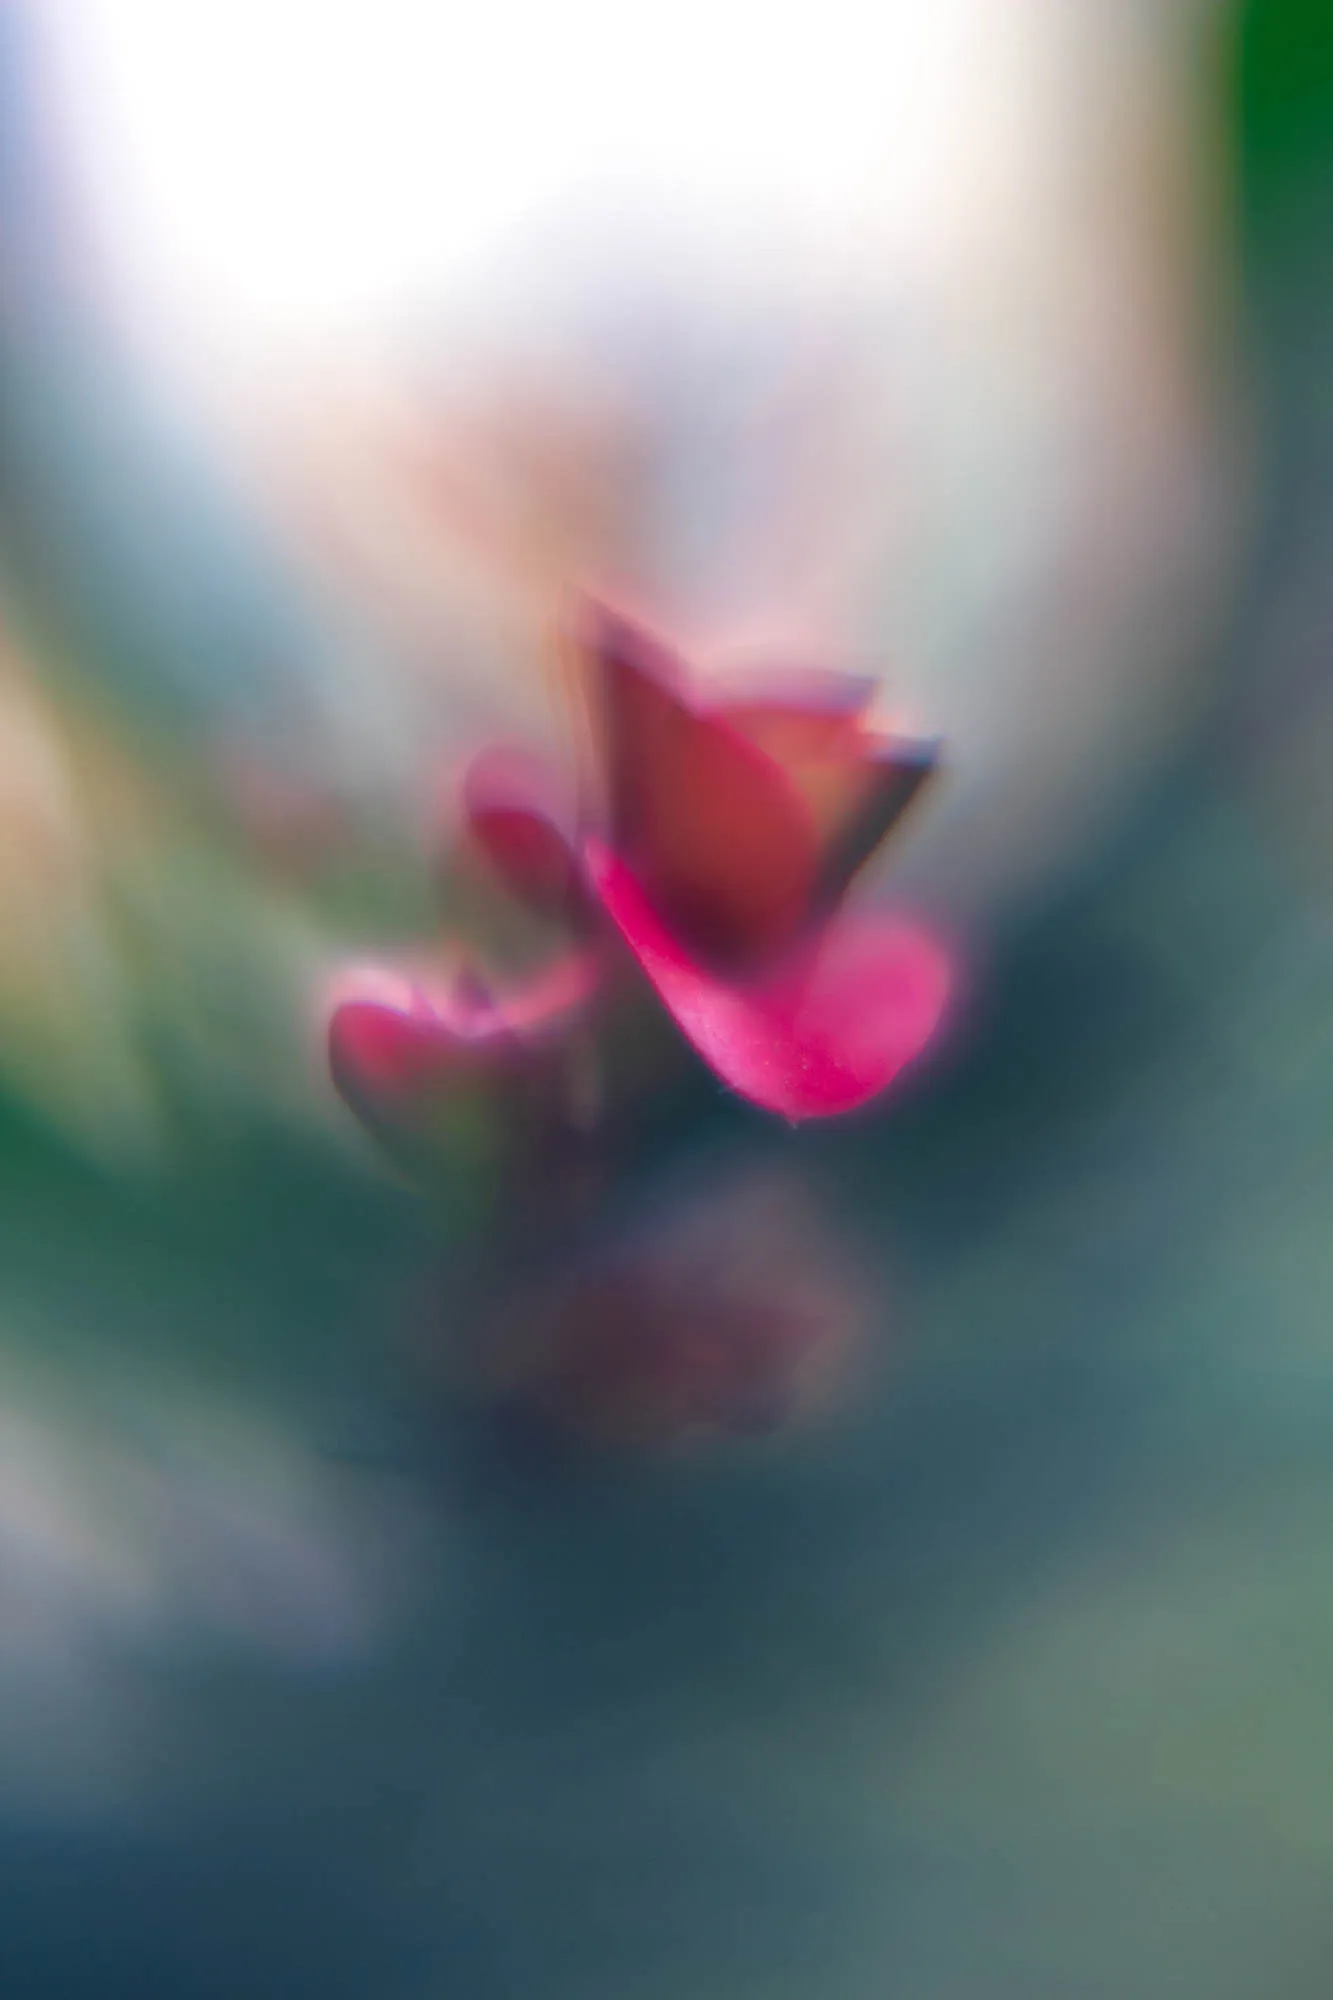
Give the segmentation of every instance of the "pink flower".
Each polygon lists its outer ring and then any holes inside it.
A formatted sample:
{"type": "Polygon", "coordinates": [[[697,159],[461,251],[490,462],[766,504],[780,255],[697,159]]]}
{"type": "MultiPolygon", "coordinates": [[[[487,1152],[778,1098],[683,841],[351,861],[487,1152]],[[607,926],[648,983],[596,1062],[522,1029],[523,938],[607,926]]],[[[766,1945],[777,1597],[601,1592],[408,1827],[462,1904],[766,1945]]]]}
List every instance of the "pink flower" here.
{"type": "Polygon", "coordinates": [[[680,1029],[718,1076],[746,1099],[793,1121],[850,1110],[874,1097],[923,1051],[940,1023],[950,984],[948,956],[931,934],[897,916],[840,910],[850,881],[923,790],[937,767],[936,745],[876,734],[865,722],[871,684],[836,674],[808,674],[704,703],[669,650],[624,618],[598,611],[589,623],[588,647],[595,673],[602,767],[598,825],[575,836],[555,791],[533,769],[486,755],[469,775],[464,806],[473,835],[517,892],[547,908],[576,912],[595,902],[610,919],[680,1029]]]}
{"type": "Polygon", "coordinates": [[[341,1095],[367,1128],[393,1152],[410,1154],[464,1134],[482,1143],[525,1135],[561,1111],[567,1041],[597,983],[596,964],[585,954],[573,950],[554,961],[525,987],[502,993],[494,991],[470,965],[445,976],[415,977],[374,968],[340,978],[329,1001],[328,1046],[331,1075],[341,1095]]]}

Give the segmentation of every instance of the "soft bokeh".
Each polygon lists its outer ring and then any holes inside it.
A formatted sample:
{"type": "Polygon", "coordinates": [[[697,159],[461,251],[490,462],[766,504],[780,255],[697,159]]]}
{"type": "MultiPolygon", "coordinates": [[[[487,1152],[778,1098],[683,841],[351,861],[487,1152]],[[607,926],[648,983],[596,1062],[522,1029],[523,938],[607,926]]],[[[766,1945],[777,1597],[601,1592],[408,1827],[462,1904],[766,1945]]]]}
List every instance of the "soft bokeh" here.
{"type": "Polygon", "coordinates": [[[414,0],[0,0],[0,1840],[0,1993],[632,1999],[1324,1999],[1331,1945],[1333,958],[1329,839],[1333,34],[1308,0],[838,0],[818,10],[522,1],[464,13],[414,0]],[[879,958],[824,1007],[845,939],[909,938],[910,1010],[879,958]],[[622,620],[638,719],[627,726],[588,607],[622,620]]]}

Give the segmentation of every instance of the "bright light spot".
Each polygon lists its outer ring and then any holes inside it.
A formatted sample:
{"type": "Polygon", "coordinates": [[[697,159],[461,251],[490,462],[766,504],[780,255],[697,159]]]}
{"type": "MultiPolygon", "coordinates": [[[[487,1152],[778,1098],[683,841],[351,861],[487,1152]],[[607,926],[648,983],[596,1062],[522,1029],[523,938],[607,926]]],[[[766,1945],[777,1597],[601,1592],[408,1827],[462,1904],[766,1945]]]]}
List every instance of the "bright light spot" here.
{"type": "Polygon", "coordinates": [[[677,0],[649,11],[617,0],[488,0],[486,7],[450,8],[419,0],[48,0],[86,167],[116,259],[136,289],[231,340],[299,340],[355,331],[414,304],[444,305],[527,225],[555,218],[568,230],[589,213],[653,211],[694,234],[719,232],[724,248],[778,259],[844,252],[868,210],[889,234],[936,228],[995,98],[995,67],[1018,0],[822,0],[818,7],[773,8],[764,0],[677,0]]]}

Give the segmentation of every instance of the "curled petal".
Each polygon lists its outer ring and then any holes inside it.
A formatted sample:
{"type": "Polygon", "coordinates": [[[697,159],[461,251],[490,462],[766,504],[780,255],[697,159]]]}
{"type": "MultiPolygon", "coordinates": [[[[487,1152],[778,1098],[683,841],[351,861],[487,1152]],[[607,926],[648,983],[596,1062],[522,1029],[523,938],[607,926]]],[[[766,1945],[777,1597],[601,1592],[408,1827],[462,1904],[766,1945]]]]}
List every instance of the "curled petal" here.
{"type": "Polygon", "coordinates": [[[629,623],[600,613],[591,640],[601,679],[613,840],[649,886],[655,903],[697,952],[715,961],[742,964],[781,948],[798,931],[810,908],[818,872],[820,843],[813,815],[789,778],[767,753],[719,714],[703,713],[688,699],[671,656],[629,623]]]}
{"type": "Polygon", "coordinates": [[[328,1042],[331,1076],[341,1096],[366,1121],[403,1113],[440,1091],[461,1074],[476,1073],[516,1055],[520,1046],[514,1031],[495,1014],[479,1009],[471,1031],[431,1003],[421,988],[408,987],[397,1000],[373,991],[343,999],[335,1006],[329,1021],[328,1042]]]}
{"type": "Polygon", "coordinates": [[[824,929],[811,944],[759,981],[741,985],[724,982],[693,959],[650,902],[643,887],[622,859],[592,842],[586,852],[590,876],[601,901],[681,1030],[722,1081],[757,1105],[793,1121],[851,1111],[880,1093],[929,1043],[941,1021],[950,985],[949,962],[941,946],[927,933],[899,919],[874,915],[849,917],[824,929]]]}
{"type": "Polygon", "coordinates": [[[411,1095],[445,1075],[457,1056],[454,1040],[438,1023],[370,1001],[343,1002],[329,1023],[329,1052],[332,1077],[341,1095],[357,1110],[370,1099],[411,1095]]]}
{"type": "Polygon", "coordinates": [[[362,1120],[375,1126],[410,1119],[460,1086],[513,1080],[520,1088],[559,1046],[598,986],[601,971],[594,953],[571,951],[553,962],[523,988],[497,996],[470,967],[434,986],[381,971],[346,976],[332,996],[328,1030],[329,1067],[340,1094],[362,1120]]]}
{"type": "Polygon", "coordinates": [[[515,1042],[506,1032],[463,1042],[431,1011],[415,1002],[404,1010],[380,999],[347,999],[334,1010],[328,1029],[329,1068],[340,1096],[389,1162],[414,1182],[454,1184],[460,1201],[473,1200],[487,1187],[506,1152],[510,1121],[495,1115],[513,1094],[513,1079],[524,1079],[511,1060],[515,1042]]]}

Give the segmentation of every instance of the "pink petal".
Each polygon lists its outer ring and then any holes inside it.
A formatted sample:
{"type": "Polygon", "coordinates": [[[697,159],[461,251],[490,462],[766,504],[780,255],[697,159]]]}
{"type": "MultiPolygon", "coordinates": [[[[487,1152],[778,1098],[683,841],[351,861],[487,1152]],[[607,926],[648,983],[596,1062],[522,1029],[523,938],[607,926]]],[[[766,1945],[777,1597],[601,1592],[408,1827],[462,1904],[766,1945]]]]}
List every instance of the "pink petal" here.
{"type": "Polygon", "coordinates": [[[555,780],[538,759],[507,747],[483,751],[469,766],[463,785],[464,818],[471,835],[511,891],[523,901],[542,911],[567,910],[579,879],[569,827],[572,819],[555,780]]]}
{"type": "Polygon", "coordinates": [[[345,1103],[391,1162],[412,1179],[429,1179],[460,1168],[483,1185],[507,1128],[495,1115],[508,1094],[516,1042],[506,1029],[467,1041],[429,1010],[406,1011],[383,1001],[349,999],[335,1010],[328,1027],[329,1062],[334,1083],[345,1103]]]}
{"type": "Polygon", "coordinates": [[[737,731],[725,717],[703,713],[688,699],[672,656],[635,627],[604,612],[597,617],[592,643],[601,671],[613,838],[651,889],[655,903],[695,948],[713,959],[743,963],[780,948],[798,931],[811,905],[819,857],[819,838],[813,816],[794,785],[771,757],[737,731]]]}
{"type": "Polygon", "coordinates": [[[406,1008],[373,998],[344,1000],[334,1011],[328,1029],[330,1069],[339,1092],[357,1113],[406,1104],[441,1087],[451,1076],[518,1047],[507,1027],[468,1040],[419,998],[406,1008]]]}
{"type": "Polygon", "coordinates": [[[600,899],[676,1022],[706,1062],[725,1083],[752,1102],[793,1121],[850,1111],[877,1095],[924,1050],[940,1023],[950,984],[949,963],[941,946],[926,932],[893,918],[868,914],[827,927],[808,949],[756,985],[732,985],[719,980],[692,959],[650,904],[644,889],[623,860],[592,842],[586,852],[590,876],[600,899]]]}
{"type": "Polygon", "coordinates": [[[602,967],[595,952],[572,950],[551,961],[524,986],[497,996],[471,968],[464,968],[437,988],[373,970],[344,981],[333,997],[328,1030],[329,1066],[337,1089],[359,1117],[376,1117],[411,1112],[466,1080],[476,1081],[538,1065],[598,989],[602,967]]]}

